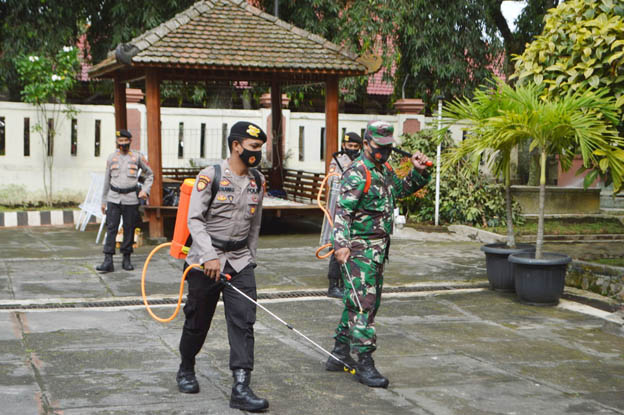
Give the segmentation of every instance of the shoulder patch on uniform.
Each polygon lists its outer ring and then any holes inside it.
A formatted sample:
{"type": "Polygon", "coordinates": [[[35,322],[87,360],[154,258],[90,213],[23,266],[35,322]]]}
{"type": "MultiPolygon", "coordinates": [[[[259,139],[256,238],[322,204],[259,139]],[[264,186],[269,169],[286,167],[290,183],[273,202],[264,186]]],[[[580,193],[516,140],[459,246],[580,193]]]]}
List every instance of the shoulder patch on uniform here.
{"type": "Polygon", "coordinates": [[[207,182],[200,179],[200,180],[197,181],[197,190],[201,192],[202,191],[207,187],[207,182]]]}
{"type": "Polygon", "coordinates": [[[211,181],[210,177],[203,175],[199,175],[199,177],[197,183],[197,190],[199,191],[203,191],[211,181]]]}

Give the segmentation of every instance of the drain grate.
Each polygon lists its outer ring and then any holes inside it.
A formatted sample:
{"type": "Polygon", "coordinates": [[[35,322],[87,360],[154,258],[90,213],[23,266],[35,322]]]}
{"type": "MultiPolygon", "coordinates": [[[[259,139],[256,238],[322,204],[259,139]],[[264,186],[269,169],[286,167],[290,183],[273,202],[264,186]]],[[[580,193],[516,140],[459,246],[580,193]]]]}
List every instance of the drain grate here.
{"type": "MultiPolygon", "coordinates": [[[[88,308],[105,308],[116,307],[121,308],[126,307],[143,305],[142,299],[133,299],[129,300],[91,301],[63,302],[54,302],[38,304],[0,304],[0,310],[34,310],[57,309],[88,308]]],[[[450,285],[412,286],[388,287],[384,288],[384,293],[403,293],[416,292],[439,291],[447,291],[461,289],[488,288],[488,283],[477,283],[475,284],[450,285]]],[[[258,293],[258,300],[301,298],[325,297],[327,293],[325,290],[306,290],[304,291],[286,291],[271,293],[258,293]]],[[[177,297],[166,297],[168,298],[152,299],[148,300],[150,305],[173,305],[177,304],[177,297]]],[[[187,301],[185,296],[183,302],[187,301]]]]}

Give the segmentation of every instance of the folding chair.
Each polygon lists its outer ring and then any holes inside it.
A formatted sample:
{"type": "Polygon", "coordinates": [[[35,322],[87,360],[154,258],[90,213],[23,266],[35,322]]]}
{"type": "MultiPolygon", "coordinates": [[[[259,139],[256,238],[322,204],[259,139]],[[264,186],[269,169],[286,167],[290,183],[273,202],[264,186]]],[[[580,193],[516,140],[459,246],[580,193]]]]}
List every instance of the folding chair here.
{"type": "Polygon", "coordinates": [[[76,230],[84,231],[92,216],[100,219],[101,221],[100,229],[96,238],[96,243],[98,242],[106,216],[102,213],[101,208],[102,203],[101,199],[104,182],[104,175],[100,173],[91,173],[91,183],[84,202],[78,206],[81,210],[76,226],[76,230]]]}

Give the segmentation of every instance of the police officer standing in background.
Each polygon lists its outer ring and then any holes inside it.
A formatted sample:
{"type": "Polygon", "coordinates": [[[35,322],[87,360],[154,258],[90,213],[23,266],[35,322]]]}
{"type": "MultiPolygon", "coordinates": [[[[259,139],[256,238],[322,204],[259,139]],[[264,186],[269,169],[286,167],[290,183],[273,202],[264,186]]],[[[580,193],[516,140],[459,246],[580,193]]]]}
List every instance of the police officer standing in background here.
{"type": "MultiPolygon", "coordinates": [[[[345,305],[335,336],[335,344],[332,354],[348,364],[355,364],[349,351],[358,353],[356,377],[362,383],[371,387],[387,387],[389,382],[375,367],[372,354],[377,348],[376,340],[375,317],[381,303],[384,264],[388,257],[394,210],[396,200],[409,196],[428,183],[430,177],[426,166],[428,159],[424,154],[417,152],[411,158],[413,168],[404,179],[399,179],[387,162],[394,142],[392,125],[382,121],[375,121],[368,124],[364,139],[364,150],[362,155],[356,159],[342,176],[340,195],[337,205],[333,238],[336,260],[343,265],[343,278],[346,292],[343,301],[345,305]]],[[[330,358],[326,364],[326,369],[332,371],[343,371],[342,366],[330,358]]]]}
{"type": "Polygon", "coordinates": [[[114,272],[114,267],[112,258],[115,253],[115,241],[120,220],[123,217],[123,240],[120,250],[123,254],[122,269],[127,270],[133,270],[130,256],[133,251],[134,231],[139,219],[139,199],[147,199],[153,182],[153,173],[146,160],[140,153],[130,151],[130,144],[132,136],[128,130],[118,130],[116,134],[116,143],[118,150],[110,155],[107,160],[102,199],[102,212],[106,214],[107,233],[103,251],[105,255],[104,262],[95,269],[102,272],[114,272]],[[137,195],[139,174],[140,169],[145,179],[141,189],[137,195]]]}
{"type": "Polygon", "coordinates": [[[187,275],[188,289],[188,298],[184,308],[185,318],[180,344],[181,363],[176,377],[179,390],[184,393],[199,393],[199,386],[195,374],[195,358],[205,341],[220,296],[222,291],[230,349],[229,366],[233,374],[234,382],[231,393],[230,407],[250,411],[259,411],[268,408],[268,401],[255,395],[250,386],[250,375],[254,365],[254,326],[257,307],[233,289],[220,283],[220,272],[231,275],[231,284],[253,299],[257,299],[254,269],[256,265],[256,253],[261,221],[262,202],[265,190],[265,179],[254,167],[260,163],[262,155],[261,150],[267,138],[265,134],[257,125],[247,122],[238,122],[233,125],[228,138],[230,157],[217,165],[204,168],[197,177],[190,199],[188,217],[188,226],[192,240],[185,267],[194,263],[203,264],[203,270],[194,269],[187,275]]]}
{"type": "MultiPolygon", "coordinates": [[[[342,175],[350,165],[360,154],[362,146],[362,139],[357,133],[349,132],[345,134],[342,143],[342,151],[334,156],[331,161],[329,167],[329,173],[337,173],[342,175]]],[[[327,296],[341,299],[343,295],[343,285],[341,275],[340,266],[337,262],[334,255],[332,254],[329,261],[328,276],[329,284],[327,296]]],[[[340,177],[332,177],[333,180],[340,180],[340,177]]]]}

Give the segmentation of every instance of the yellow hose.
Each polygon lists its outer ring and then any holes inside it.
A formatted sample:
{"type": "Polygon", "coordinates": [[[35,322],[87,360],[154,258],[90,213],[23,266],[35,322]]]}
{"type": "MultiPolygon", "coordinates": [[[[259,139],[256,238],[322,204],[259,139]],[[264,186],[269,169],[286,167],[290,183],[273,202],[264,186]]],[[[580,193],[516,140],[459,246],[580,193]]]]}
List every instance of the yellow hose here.
{"type": "MultiPolygon", "coordinates": [[[[334,225],[331,216],[326,208],[322,205],[321,198],[322,193],[324,190],[328,179],[333,176],[340,176],[340,174],[334,172],[325,176],[322,182],[317,195],[317,203],[319,207],[324,213],[328,221],[329,225],[333,228],[334,225]]],[[[333,245],[331,243],[327,243],[316,250],[315,254],[318,259],[325,259],[333,254],[334,250],[332,249],[325,254],[321,255],[320,252],[325,249],[329,248],[333,245]]]]}
{"type": "Polygon", "coordinates": [[[199,264],[193,264],[187,267],[182,276],[181,283],[180,281],[179,295],[175,311],[168,319],[161,318],[154,314],[148,303],[145,288],[145,282],[148,265],[151,259],[156,252],[163,248],[171,245],[171,242],[167,242],[159,245],[152,250],[148,256],[143,267],[141,282],[141,288],[143,301],[146,308],[151,317],[160,322],[165,323],[172,321],[178,313],[180,308],[184,292],[184,283],[189,271],[194,268],[200,268],[203,266],[199,264]]]}

